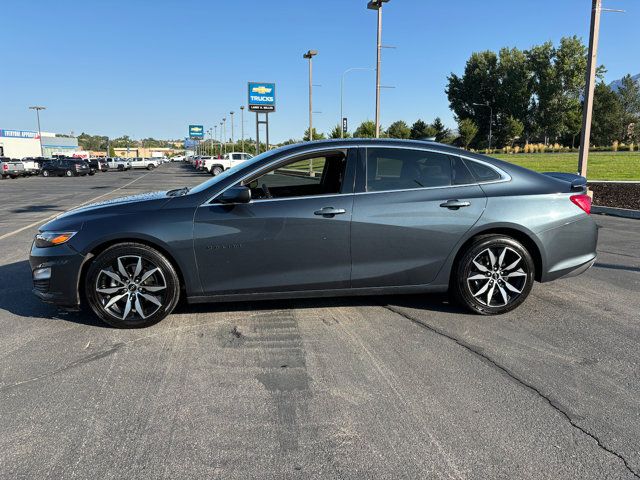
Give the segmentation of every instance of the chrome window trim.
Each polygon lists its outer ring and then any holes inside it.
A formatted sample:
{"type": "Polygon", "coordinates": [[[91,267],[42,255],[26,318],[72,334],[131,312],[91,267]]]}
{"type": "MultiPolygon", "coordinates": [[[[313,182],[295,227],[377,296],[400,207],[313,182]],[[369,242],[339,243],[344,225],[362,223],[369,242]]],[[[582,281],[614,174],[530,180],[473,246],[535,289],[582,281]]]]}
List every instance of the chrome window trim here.
{"type": "MultiPolygon", "coordinates": [[[[262,169],[255,170],[244,176],[236,182],[226,187],[204,202],[199,206],[203,206],[209,204],[227,190],[243,182],[248,178],[259,172],[269,171],[268,169],[272,166],[282,162],[286,162],[289,159],[318,152],[327,152],[339,150],[347,150],[353,148],[360,148],[360,145],[353,145],[353,146],[326,148],[328,147],[319,147],[302,152],[294,153],[268,163],[261,168],[262,169]]],[[[284,197],[289,199],[300,198],[320,197],[320,195],[315,195],[313,196],[291,197],[284,197]]],[[[353,195],[354,191],[350,193],[342,194],[331,194],[328,196],[349,195],[353,195]]],[[[255,202],[267,200],[283,200],[281,199],[259,199],[255,202]]],[[[253,199],[248,203],[254,203],[253,199]]],[[[231,203],[230,203],[225,205],[236,205],[231,203]]]]}
{"type": "MultiPolygon", "coordinates": [[[[483,182],[478,181],[469,184],[437,186],[433,187],[422,187],[407,189],[399,189],[374,191],[356,192],[356,195],[411,191],[429,190],[436,189],[476,186],[498,183],[510,182],[513,178],[503,170],[496,166],[487,162],[459,154],[446,152],[431,148],[417,148],[414,146],[388,146],[368,146],[364,147],[367,151],[371,148],[390,149],[397,149],[432,152],[450,156],[456,156],[465,160],[482,164],[495,171],[499,174],[501,179],[483,182]]],[[[365,169],[368,167],[368,151],[365,159],[365,169]]],[[[365,181],[365,188],[367,187],[365,181]]]]}

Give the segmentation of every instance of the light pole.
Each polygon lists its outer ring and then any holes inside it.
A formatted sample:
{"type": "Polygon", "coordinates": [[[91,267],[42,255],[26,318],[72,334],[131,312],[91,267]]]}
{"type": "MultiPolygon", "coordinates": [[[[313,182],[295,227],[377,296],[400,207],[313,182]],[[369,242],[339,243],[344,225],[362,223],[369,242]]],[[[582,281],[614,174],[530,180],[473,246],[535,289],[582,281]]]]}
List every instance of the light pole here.
{"type": "Polygon", "coordinates": [[[31,106],[28,108],[36,111],[37,119],[38,133],[40,144],[41,157],[44,157],[43,148],[42,144],[41,131],[39,115],[39,111],[44,110],[47,108],[43,106],[31,106]]]}
{"type": "MultiPolygon", "coordinates": [[[[217,124],[213,126],[214,130],[214,137],[216,140],[216,142],[218,137],[217,128],[218,128],[217,124]]],[[[215,155],[215,149],[212,144],[212,148],[214,152],[215,155]]]]}
{"type": "Polygon", "coordinates": [[[223,152],[222,150],[223,148],[222,142],[223,138],[223,123],[222,121],[219,123],[220,127],[220,156],[222,156],[223,152]]]}
{"type": "Polygon", "coordinates": [[[377,44],[376,77],[376,107],[375,124],[376,138],[379,138],[380,134],[380,88],[381,66],[382,33],[382,7],[383,3],[386,3],[390,0],[370,0],[367,5],[367,8],[373,10],[377,10],[377,44]]]}
{"type": "Polygon", "coordinates": [[[309,77],[309,141],[313,141],[313,131],[312,112],[313,108],[312,95],[313,91],[312,76],[312,58],[318,54],[318,51],[314,50],[309,50],[304,55],[303,53],[303,58],[308,59],[309,77]]]}
{"type": "Polygon", "coordinates": [[[492,106],[491,106],[488,101],[486,104],[477,103],[473,103],[474,106],[479,106],[489,108],[490,112],[489,127],[489,133],[488,148],[489,152],[491,150],[492,140],[492,120],[493,122],[492,106]]]}
{"type": "Polygon", "coordinates": [[[246,152],[245,151],[244,142],[244,105],[242,106],[240,106],[241,114],[241,137],[242,149],[242,153],[246,152]]]}
{"type": "Polygon", "coordinates": [[[232,111],[230,112],[231,124],[231,141],[233,150],[235,151],[234,128],[234,111],[232,111]]]}
{"type": "Polygon", "coordinates": [[[226,128],[226,117],[223,117],[223,132],[224,150],[225,155],[227,152],[227,147],[226,128]]]}
{"type": "Polygon", "coordinates": [[[344,138],[344,132],[342,127],[342,123],[344,118],[343,113],[343,108],[344,86],[344,82],[346,74],[353,71],[366,70],[375,70],[374,68],[368,67],[353,67],[344,71],[341,78],[341,82],[340,105],[340,119],[339,123],[341,130],[341,138],[344,138]]]}

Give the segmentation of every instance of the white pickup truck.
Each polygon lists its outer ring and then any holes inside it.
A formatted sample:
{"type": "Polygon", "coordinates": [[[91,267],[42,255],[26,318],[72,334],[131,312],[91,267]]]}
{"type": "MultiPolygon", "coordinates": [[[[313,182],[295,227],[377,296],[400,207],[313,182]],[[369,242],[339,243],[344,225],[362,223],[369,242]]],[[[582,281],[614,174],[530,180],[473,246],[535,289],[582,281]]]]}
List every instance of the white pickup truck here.
{"type": "Polygon", "coordinates": [[[122,158],[106,158],[107,163],[109,170],[122,171],[128,170],[132,168],[130,160],[122,158]]]}
{"type": "Polygon", "coordinates": [[[203,165],[202,164],[203,169],[215,176],[221,173],[225,170],[252,158],[254,156],[248,153],[236,152],[232,152],[223,155],[222,158],[209,158],[205,159],[203,165]]]}
{"type": "Polygon", "coordinates": [[[41,165],[47,160],[43,157],[26,157],[21,160],[24,166],[26,176],[27,175],[39,175],[41,171],[41,165]]]}
{"type": "Polygon", "coordinates": [[[131,165],[133,169],[146,169],[151,170],[159,166],[159,160],[156,158],[143,158],[137,157],[131,159],[131,165]]]}

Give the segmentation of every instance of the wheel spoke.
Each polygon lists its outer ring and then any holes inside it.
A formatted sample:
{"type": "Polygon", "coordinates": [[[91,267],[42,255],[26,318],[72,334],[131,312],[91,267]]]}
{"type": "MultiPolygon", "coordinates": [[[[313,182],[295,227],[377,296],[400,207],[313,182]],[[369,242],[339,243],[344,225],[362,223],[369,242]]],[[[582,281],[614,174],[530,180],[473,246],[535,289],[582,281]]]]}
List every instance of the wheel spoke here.
{"type": "Polygon", "coordinates": [[[527,274],[521,269],[520,269],[516,271],[503,276],[505,278],[509,278],[527,276],[527,274]]]}
{"type": "Polygon", "coordinates": [[[483,274],[477,274],[468,278],[468,280],[486,280],[490,278],[483,274]]]}
{"type": "Polygon", "coordinates": [[[154,268],[144,273],[141,278],[139,283],[141,284],[151,276],[157,271],[158,271],[158,268],[154,268]]]}
{"type": "Polygon", "coordinates": [[[498,285],[499,290],[503,299],[505,306],[508,302],[508,296],[504,288],[500,285],[498,285]]]}
{"type": "Polygon", "coordinates": [[[107,309],[109,308],[126,296],[129,294],[125,292],[124,294],[118,295],[111,298],[104,308],[107,309]]]}
{"type": "Polygon", "coordinates": [[[142,293],[138,294],[143,297],[145,299],[157,305],[158,306],[162,306],[162,303],[155,297],[154,296],[142,293]]]}
{"type": "Polygon", "coordinates": [[[517,259],[511,264],[503,269],[506,271],[508,271],[513,269],[517,266],[521,259],[521,258],[519,255],[517,259]]]}
{"type": "Polygon", "coordinates": [[[490,248],[487,249],[491,265],[494,269],[496,266],[496,258],[490,248]]]}
{"type": "Polygon", "coordinates": [[[129,314],[131,310],[132,304],[131,300],[131,296],[128,296],[124,311],[122,318],[124,321],[129,314]]]}
{"type": "Polygon", "coordinates": [[[96,291],[100,293],[108,294],[112,294],[116,293],[121,290],[122,290],[123,287],[119,286],[120,287],[100,288],[96,288],[96,291]]]}
{"type": "Polygon", "coordinates": [[[140,257],[138,257],[138,262],[137,262],[134,274],[134,276],[136,279],[142,270],[142,258],[140,257]]]}
{"type": "Polygon", "coordinates": [[[520,294],[522,291],[516,288],[508,282],[505,280],[504,282],[507,289],[515,293],[516,293],[520,294]]]}
{"type": "Polygon", "coordinates": [[[489,270],[484,266],[480,264],[475,260],[473,260],[473,263],[477,269],[481,272],[488,272],[489,270]]]}
{"type": "Polygon", "coordinates": [[[487,295],[487,306],[491,306],[490,303],[494,293],[495,288],[495,284],[493,284],[490,289],[487,295]]]}
{"type": "Polygon", "coordinates": [[[118,270],[123,277],[125,279],[129,277],[129,275],[124,267],[124,266],[121,260],[121,257],[118,257],[117,262],[118,270]]]}
{"type": "Polygon", "coordinates": [[[103,269],[102,271],[101,269],[101,273],[106,275],[107,276],[123,285],[124,285],[124,281],[121,280],[121,279],[116,273],[108,271],[103,269]]]}
{"type": "MultiPolygon", "coordinates": [[[[489,287],[491,282],[490,281],[486,281],[488,282],[479,290],[472,296],[477,297],[481,295],[485,292],[486,292],[489,287]]],[[[491,280],[489,279],[487,278],[487,280],[491,280]]]]}
{"type": "Polygon", "coordinates": [[[135,304],[135,309],[142,319],[144,319],[146,318],[143,311],[142,307],[139,300],[139,295],[136,295],[135,304]]]}
{"type": "Polygon", "coordinates": [[[166,289],[166,286],[144,286],[145,291],[153,292],[157,292],[166,289]]]}
{"type": "Polygon", "coordinates": [[[507,247],[505,247],[501,253],[498,260],[498,266],[500,266],[502,265],[507,251],[507,247]]]}

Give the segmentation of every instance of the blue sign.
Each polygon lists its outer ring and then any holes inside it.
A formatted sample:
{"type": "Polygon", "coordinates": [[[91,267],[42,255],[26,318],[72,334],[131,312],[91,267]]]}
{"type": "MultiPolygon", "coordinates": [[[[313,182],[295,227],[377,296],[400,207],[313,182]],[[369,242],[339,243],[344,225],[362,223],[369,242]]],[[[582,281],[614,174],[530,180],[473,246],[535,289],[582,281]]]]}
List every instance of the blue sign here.
{"type": "Polygon", "coordinates": [[[204,137],[204,127],[201,125],[189,125],[189,137],[193,139],[203,139],[204,137]]]}
{"type": "Polygon", "coordinates": [[[185,139],[184,144],[184,148],[188,149],[191,148],[195,147],[197,143],[195,140],[187,139],[185,139]]]}
{"type": "Polygon", "coordinates": [[[250,111],[265,112],[271,112],[275,111],[276,100],[275,93],[275,83],[248,82],[248,107],[250,111]]]}
{"type": "Polygon", "coordinates": [[[17,130],[8,130],[0,130],[0,137],[16,138],[29,139],[35,139],[39,138],[38,133],[33,131],[17,130]]]}

